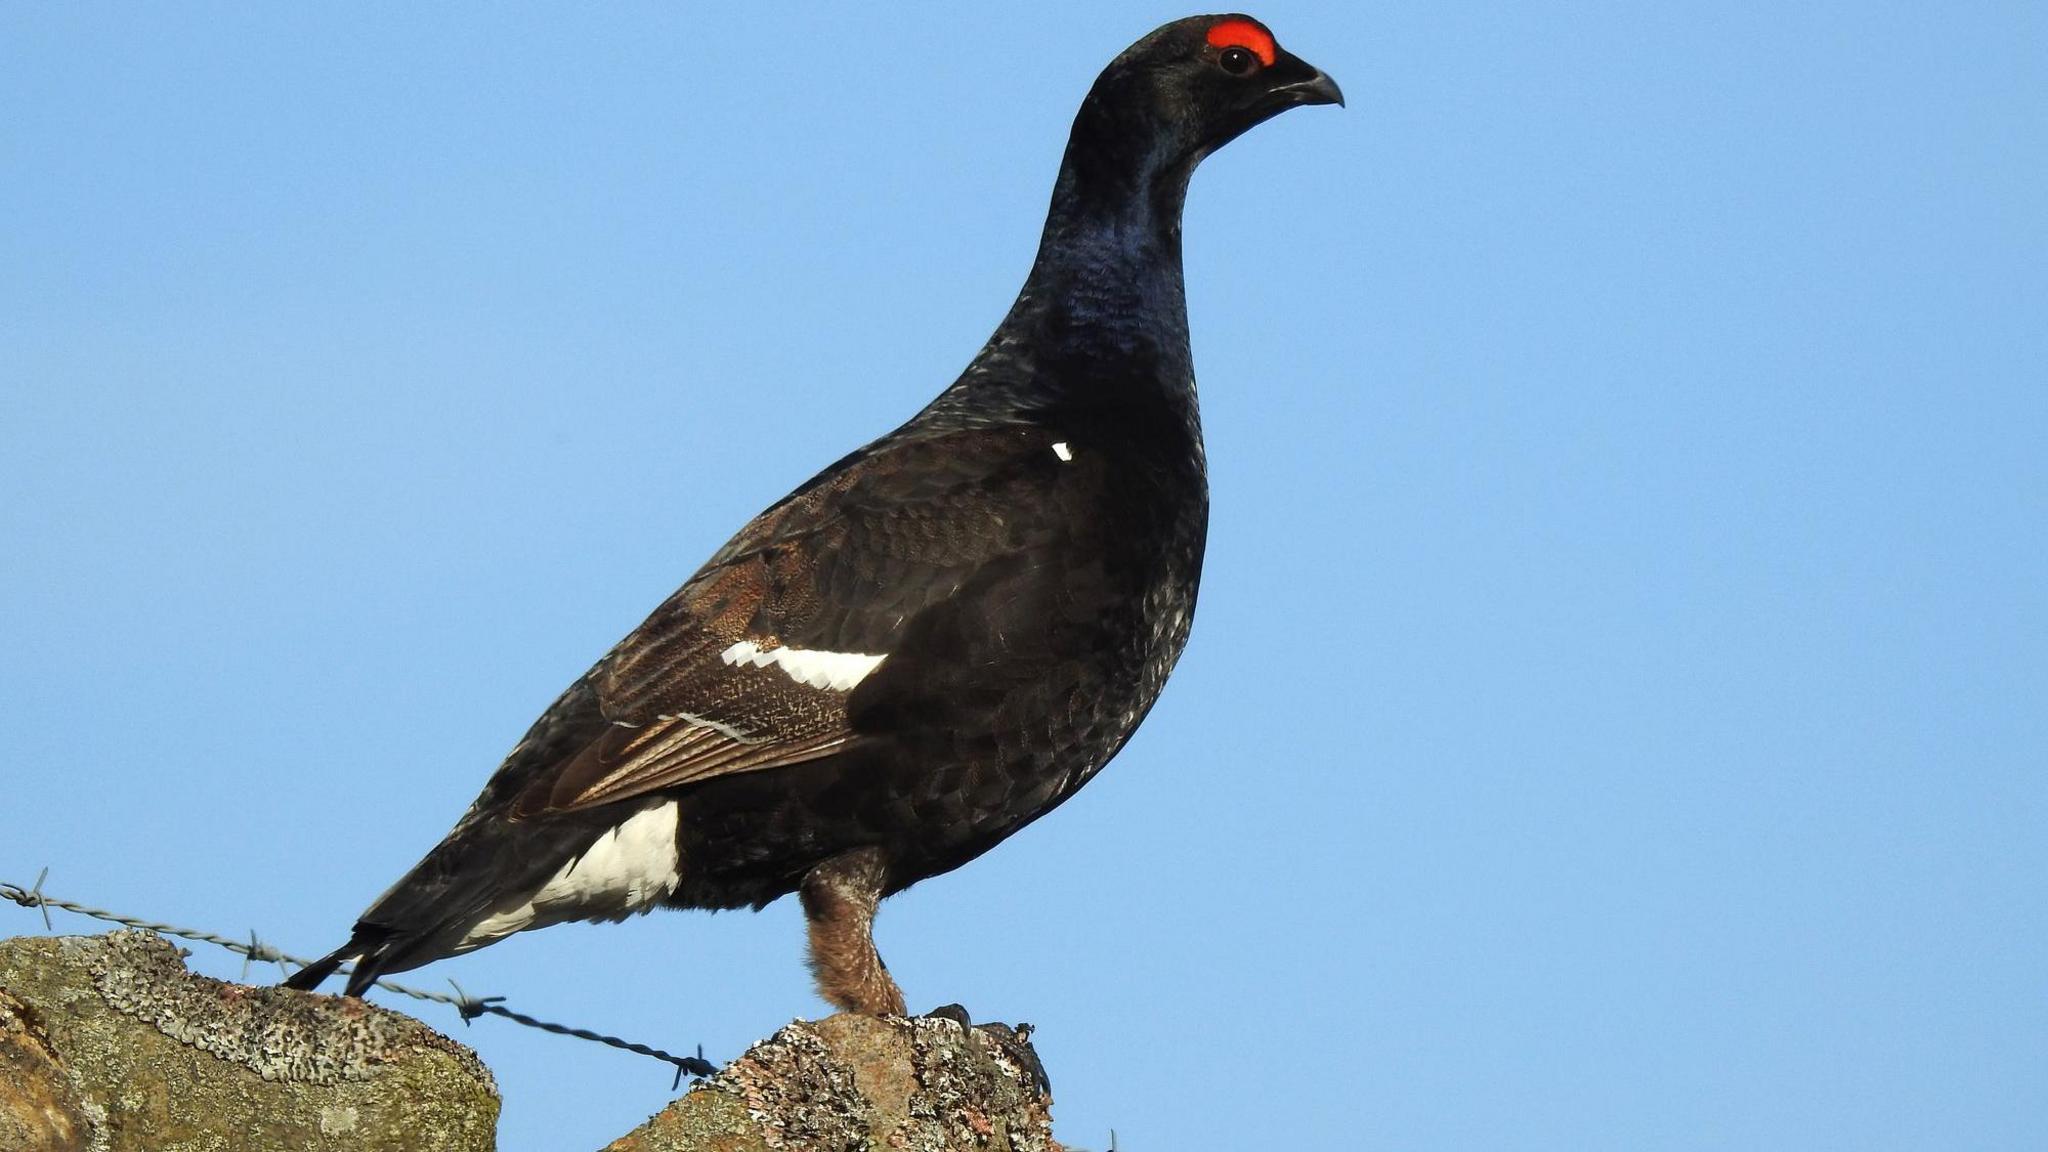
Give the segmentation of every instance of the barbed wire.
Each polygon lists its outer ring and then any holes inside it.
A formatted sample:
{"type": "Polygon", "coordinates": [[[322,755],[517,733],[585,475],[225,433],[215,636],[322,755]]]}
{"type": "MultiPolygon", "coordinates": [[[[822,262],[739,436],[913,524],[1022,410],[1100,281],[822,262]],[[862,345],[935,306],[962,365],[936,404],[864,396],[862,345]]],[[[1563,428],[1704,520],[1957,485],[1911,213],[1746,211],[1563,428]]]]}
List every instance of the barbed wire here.
{"type": "MultiPolygon", "coordinates": [[[[283,952],[262,942],[252,929],[246,942],[202,930],[141,919],[46,894],[42,890],[50,870],[45,867],[30,888],[0,881],[0,897],[23,907],[41,910],[46,930],[54,931],[48,910],[53,908],[105,922],[216,946],[244,957],[242,977],[246,982],[249,964],[275,962],[287,976],[293,971],[288,965],[305,968],[313,961],[283,952]]],[[[480,1015],[494,1015],[543,1032],[589,1041],[663,1061],[676,1067],[672,1090],[686,1074],[696,1079],[712,1075],[718,1069],[704,1058],[701,1044],[694,1056],[680,1056],[658,1048],[590,1030],[541,1020],[504,1006],[504,996],[472,997],[451,979],[453,995],[414,987],[379,978],[373,985],[414,999],[449,1005],[457,1010],[466,1025],[480,1015]]]]}

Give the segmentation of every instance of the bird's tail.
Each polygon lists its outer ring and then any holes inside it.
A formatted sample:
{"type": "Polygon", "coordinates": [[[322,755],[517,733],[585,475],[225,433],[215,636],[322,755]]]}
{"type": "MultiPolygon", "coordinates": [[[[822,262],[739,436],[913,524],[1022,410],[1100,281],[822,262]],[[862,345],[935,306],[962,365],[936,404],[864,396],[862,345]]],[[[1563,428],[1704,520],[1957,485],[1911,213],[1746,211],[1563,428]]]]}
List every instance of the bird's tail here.
{"type": "Polygon", "coordinates": [[[348,943],[289,976],[282,984],[286,987],[308,991],[315,990],[345,963],[354,962],[345,989],[345,995],[358,998],[377,980],[393,958],[394,933],[374,925],[358,924],[348,943]]]}
{"type": "Polygon", "coordinates": [[[304,991],[315,990],[347,960],[351,954],[349,947],[345,946],[293,973],[282,982],[282,986],[304,991]]]}
{"type": "Polygon", "coordinates": [[[343,965],[353,963],[344,994],[359,997],[383,974],[407,971],[449,955],[470,951],[517,931],[567,919],[616,917],[645,908],[645,903],[623,910],[607,904],[536,911],[531,902],[553,872],[578,859],[623,817],[616,809],[597,809],[518,824],[496,818],[466,818],[456,830],[360,916],[347,943],[286,979],[285,987],[314,990],[343,965]]]}

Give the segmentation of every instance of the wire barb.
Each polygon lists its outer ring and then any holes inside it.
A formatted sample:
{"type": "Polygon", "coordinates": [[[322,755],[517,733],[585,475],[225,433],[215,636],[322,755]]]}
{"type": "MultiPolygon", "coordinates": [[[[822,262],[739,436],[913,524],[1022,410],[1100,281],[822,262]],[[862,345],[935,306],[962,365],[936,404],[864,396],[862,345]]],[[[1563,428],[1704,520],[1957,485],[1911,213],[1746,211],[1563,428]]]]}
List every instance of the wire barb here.
{"type": "MultiPolygon", "coordinates": [[[[717,1067],[704,1058],[701,1044],[693,1056],[679,1056],[655,1047],[590,1030],[544,1021],[504,1007],[504,996],[472,997],[450,979],[454,994],[424,990],[380,979],[373,986],[416,999],[453,1006],[466,1024],[480,1015],[493,1015],[552,1034],[590,1041],[669,1063],[677,1070],[672,1090],[685,1075],[701,1079],[715,1074],[717,1067]]],[[[275,962],[289,975],[291,964],[303,969],[312,961],[291,955],[261,942],[253,928],[246,943],[205,931],[135,918],[44,894],[42,888],[50,870],[44,867],[31,888],[0,881],[0,896],[18,905],[41,911],[47,931],[54,931],[48,911],[53,908],[101,921],[219,947],[244,957],[243,980],[247,978],[249,962],[275,962]]]]}
{"type": "Polygon", "coordinates": [[[39,873],[34,886],[26,893],[34,902],[34,906],[40,910],[45,924],[46,931],[54,931],[48,911],[48,904],[42,897],[42,887],[49,873],[49,869],[46,865],[39,873]]]}

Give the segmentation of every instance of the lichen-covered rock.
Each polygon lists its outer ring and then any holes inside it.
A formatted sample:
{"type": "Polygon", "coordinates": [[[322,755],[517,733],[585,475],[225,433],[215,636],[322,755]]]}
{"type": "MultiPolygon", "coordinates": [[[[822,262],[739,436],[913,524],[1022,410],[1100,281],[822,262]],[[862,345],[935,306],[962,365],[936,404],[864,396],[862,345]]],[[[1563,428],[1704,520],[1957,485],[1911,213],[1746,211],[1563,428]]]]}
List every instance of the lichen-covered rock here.
{"type": "MultiPolygon", "coordinates": [[[[471,1051],[405,1016],[356,1001],[274,988],[235,985],[190,974],[175,946],[147,932],[123,931],[95,937],[31,937],[0,941],[0,1152],[416,1152],[466,1152],[493,1148],[498,1102],[492,1077],[471,1051]]],[[[1001,1042],[949,1020],[839,1016],[785,1027],[609,1148],[609,1152],[853,1152],[1062,1152],[1051,1138],[1050,1101],[1001,1042]]]]}
{"type": "Polygon", "coordinates": [[[897,1150],[904,1152],[1061,1152],[1051,1137],[1050,1100],[1037,1090],[1034,1080],[990,1036],[943,1019],[906,1019],[840,1015],[813,1023],[798,1022],[782,1029],[631,1133],[610,1145],[605,1152],[725,1152],[897,1150]]]}
{"type": "MultiPolygon", "coordinates": [[[[38,1106],[56,1134],[67,1124],[90,1130],[25,1145],[102,1152],[298,1152],[492,1149],[498,1105],[494,1081],[474,1053],[408,1017],[357,1001],[280,989],[237,986],[186,972],[180,951],[153,934],[130,930],[92,937],[31,937],[0,941],[0,1071],[11,1075],[15,1052],[39,1049],[48,1057],[42,1076],[53,1103],[38,1106]]],[[[0,1147],[12,1148],[9,1131],[0,1126],[0,1147]]]]}
{"type": "Polygon", "coordinates": [[[91,1125],[68,1068],[50,1047],[32,1008],[0,990],[0,1149],[46,1152],[83,1152],[89,1145],[91,1125]]]}

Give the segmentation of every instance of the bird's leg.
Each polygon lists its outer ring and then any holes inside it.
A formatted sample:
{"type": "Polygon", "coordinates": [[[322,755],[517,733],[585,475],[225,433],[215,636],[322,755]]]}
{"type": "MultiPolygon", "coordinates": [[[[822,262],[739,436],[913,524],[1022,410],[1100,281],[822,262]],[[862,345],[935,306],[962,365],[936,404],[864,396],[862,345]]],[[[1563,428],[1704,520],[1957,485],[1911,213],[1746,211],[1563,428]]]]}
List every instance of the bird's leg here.
{"type": "Polygon", "coordinates": [[[904,1015],[904,996],[887,971],[872,941],[874,915],[885,884],[886,868],[881,849],[869,847],[838,855],[813,868],[802,881],[799,895],[808,921],[809,963],[821,996],[839,1008],[869,1015],[904,1015]]]}

